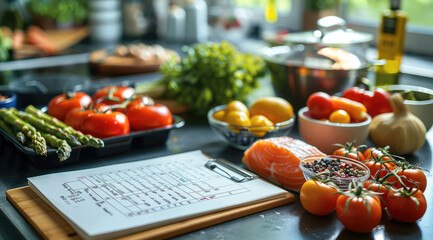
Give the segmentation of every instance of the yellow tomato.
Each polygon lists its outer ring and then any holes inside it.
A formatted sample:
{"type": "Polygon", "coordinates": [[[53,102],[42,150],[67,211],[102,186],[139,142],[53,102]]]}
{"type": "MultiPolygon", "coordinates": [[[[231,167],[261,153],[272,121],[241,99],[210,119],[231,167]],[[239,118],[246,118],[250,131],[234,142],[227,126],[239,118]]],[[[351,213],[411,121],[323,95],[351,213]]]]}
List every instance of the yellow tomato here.
{"type": "Polygon", "coordinates": [[[262,115],[254,115],[251,119],[251,125],[252,127],[248,130],[251,132],[257,137],[262,137],[270,130],[276,129],[275,128],[272,123],[269,119],[262,115]]]}
{"type": "Polygon", "coordinates": [[[333,112],[332,112],[329,117],[329,121],[331,122],[338,123],[350,123],[351,119],[350,120],[350,116],[346,111],[342,110],[337,110],[333,112]]]}
{"type": "Polygon", "coordinates": [[[226,110],[220,110],[216,112],[215,112],[212,117],[217,120],[222,121],[224,121],[225,117],[226,110]]]}
{"type": "Polygon", "coordinates": [[[237,110],[233,111],[230,111],[225,114],[225,122],[236,126],[229,126],[230,129],[234,132],[238,133],[241,128],[246,126],[250,126],[250,120],[248,116],[245,112],[241,111],[235,111],[237,110]]]}
{"type": "Polygon", "coordinates": [[[276,123],[283,122],[288,120],[292,118],[293,114],[293,107],[289,102],[284,99],[277,97],[265,97],[259,99],[252,104],[250,111],[251,116],[258,115],[262,115],[266,117],[275,124],[276,123]]]}
{"type": "Polygon", "coordinates": [[[234,101],[229,102],[226,107],[226,112],[235,111],[239,111],[244,112],[248,115],[246,116],[251,116],[249,115],[249,111],[246,105],[240,101],[236,100],[232,100],[234,101]]]}

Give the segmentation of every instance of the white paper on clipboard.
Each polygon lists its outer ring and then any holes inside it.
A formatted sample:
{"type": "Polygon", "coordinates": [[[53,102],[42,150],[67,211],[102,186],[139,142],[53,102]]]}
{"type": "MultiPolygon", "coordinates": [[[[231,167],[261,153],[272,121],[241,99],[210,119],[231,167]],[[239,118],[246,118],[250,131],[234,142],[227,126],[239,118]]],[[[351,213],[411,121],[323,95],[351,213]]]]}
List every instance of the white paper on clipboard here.
{"type": "MultiPolygon", "coordinates": [[[[110,238],[157,227],[223,210],[251,204],[280,197],[288,192],[284,190],[257,178],[252,174],[250,179],[247,171],[243,170],[233,173],[231,167],[224,164],[212,167],[205,166],[210,160],[199,151],[193,151],[153,159],[76,171],[52,174],[28,178],[29,187],[52,207],[85,239],[99,239],[110,238]],[[217,170],[236,174],[237,178],[249,177],[241,181],[234,181],[217,170]]],[[[221,160],[215,163],[221,164],[221,160]]]]}

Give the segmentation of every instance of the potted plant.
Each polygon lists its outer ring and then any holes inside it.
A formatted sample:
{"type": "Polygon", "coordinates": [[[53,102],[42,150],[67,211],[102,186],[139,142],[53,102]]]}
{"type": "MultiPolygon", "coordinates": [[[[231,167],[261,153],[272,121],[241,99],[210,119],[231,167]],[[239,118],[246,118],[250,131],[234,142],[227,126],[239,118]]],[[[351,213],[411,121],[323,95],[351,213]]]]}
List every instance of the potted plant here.
{"type": "Polygon", "coordinates": [[[317,20],[323,17],[328,16],[332,16],[337,15],[340,2],[340,0],[306,0],[304,1],[305,5],[303,17],[303,30],[313,30],[317,29],[317,23],[316,25],[317,20]]]}
{"type": "Polygon", "coordinates": [[[26,5],[26,8],[33,21],[34,24],[44,29],[63,28],[71,27],[79,25],[83,23],[87,19],[88,13],[87,2],[84,0],[29,0],[26,5]]]}

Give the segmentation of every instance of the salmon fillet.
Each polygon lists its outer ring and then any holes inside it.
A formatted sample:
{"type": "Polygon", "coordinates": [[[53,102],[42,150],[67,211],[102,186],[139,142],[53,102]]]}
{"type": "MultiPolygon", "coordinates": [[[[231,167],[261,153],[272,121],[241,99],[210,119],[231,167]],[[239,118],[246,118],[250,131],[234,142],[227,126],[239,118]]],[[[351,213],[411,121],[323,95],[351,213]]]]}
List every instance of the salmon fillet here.
{"type": "Polygon", "coordinates": [[[262,177],[291,190],[299,191],[305,180],[302,172],[299,167],[300,159],[305,157],[314,155],[319,156],[327,156],[315,147],[308,144],[300,140],[288,137],[276,137],[274,138],[262,139],[257,141],[248,149],[244,153],[243,162],[247,167],[249,169],[262,177]]]}

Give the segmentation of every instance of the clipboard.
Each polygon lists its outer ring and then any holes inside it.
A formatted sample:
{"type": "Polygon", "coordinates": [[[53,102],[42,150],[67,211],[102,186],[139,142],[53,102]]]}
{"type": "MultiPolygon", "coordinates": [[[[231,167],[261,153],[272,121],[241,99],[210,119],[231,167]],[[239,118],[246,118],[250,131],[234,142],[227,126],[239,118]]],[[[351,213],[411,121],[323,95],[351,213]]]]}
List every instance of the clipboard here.
{"type": "MultiPolygon", "coordinates": [[[[122,236],[117,239],[156,239],[169,238],[234,219],[283,205],[294,201],[294,195],[288,192],[276,198],[215,212],[197,217],[168,224],[154,228],[122,236]]],[[[38,232],[44,239],[82,239],[81,237],[67,221],[48,204],[33,191],[29,186],[7,190],[6,193],[7,198],[29,222],[38,232]]],[[[257,176],[246,171],[224,160],[213,160],[206,162],[205,167],[214,171],[225,177],[237,182],[242,181],[249,181],[257,178],[257,176]]]]}

